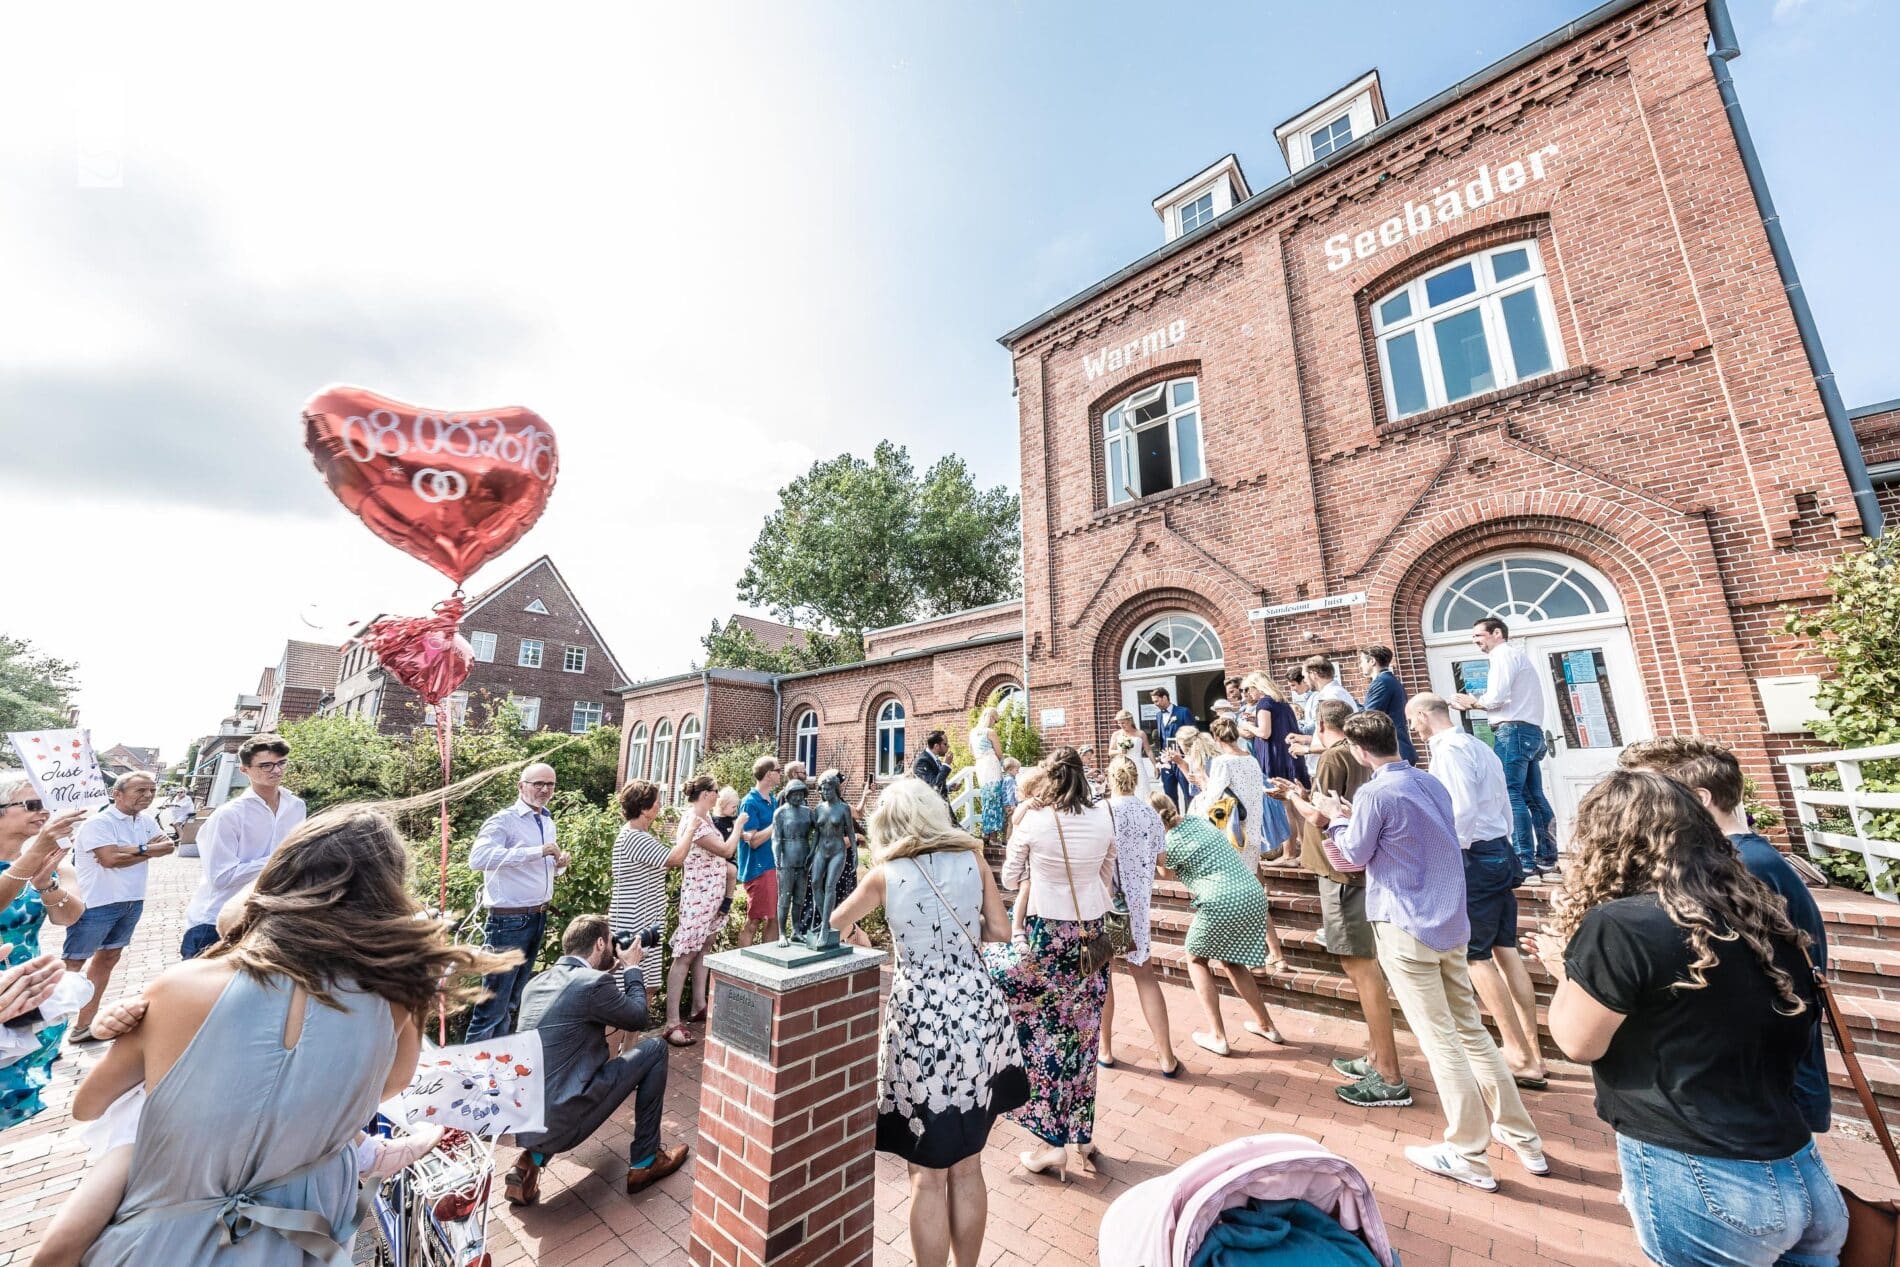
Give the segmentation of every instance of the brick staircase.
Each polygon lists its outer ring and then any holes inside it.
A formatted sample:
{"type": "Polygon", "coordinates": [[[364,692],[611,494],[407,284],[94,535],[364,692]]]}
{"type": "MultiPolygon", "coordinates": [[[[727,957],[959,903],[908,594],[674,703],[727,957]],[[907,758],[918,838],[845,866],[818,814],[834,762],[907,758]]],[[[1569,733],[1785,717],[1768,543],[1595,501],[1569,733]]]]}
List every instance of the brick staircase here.
{"type": "MultiPolygon", "coordinates": [[[[1900,1121],[1900,906],[1841,888],[1812,890],[1827,926],[1833,988],[1877,1099],[1891,1121],[1900,1121]]],[[[1302,869],[1266,867],[1265,881],[1271,912],[1292,971],[1279,975],[1258,974],[1269,1005],[1334,1016],[1356,1017],[1359,1011],[1356,990],[1317,941],[1321,920],[1317,878],[1302,869]]],[[[1183,942],[1193,914],[1183,885],[1157,880],[1151,910],[1152,958],[1163,974],[1184,984],[1188,981],[1183,942]]],[[[1837,1116],[1855,1121],[1865,1120],[1830,1036],[1826,1043],[1837,1116]]],[[[1540,963],[1526,961],[1539,996],[1541,1042],[1547,1056],[1564,1059],[1550,1037],[1540,1009],[1547,1004],[1556,982],[1540,963]]],[[[1547,915],[1550,889],[1526,885],[1518,891],[1520,928],[1528,929],[1547,915]]],[[[991,862],[1000,868],[1001,850],[991,849],[991,862]]],[[[1395,1022],[1405,1026],[1395,1007],[1395,1022]]]]}

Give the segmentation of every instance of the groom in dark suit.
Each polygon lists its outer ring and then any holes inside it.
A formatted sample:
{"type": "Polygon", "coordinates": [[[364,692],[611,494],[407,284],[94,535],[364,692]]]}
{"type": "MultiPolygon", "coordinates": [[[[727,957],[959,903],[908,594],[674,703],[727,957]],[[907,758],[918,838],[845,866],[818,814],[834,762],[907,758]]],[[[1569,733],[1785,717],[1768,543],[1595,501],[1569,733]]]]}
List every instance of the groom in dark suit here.
{"type": "Polygon", "coordinates": [[[534,1030],[542,1037],[546,1131],[516,1135],[523,1150],[506,1179],[505,1192],[510,1203],[532,1206],[538,1199],[539,1171],[551,1155],[577,1147],[607,1120],[631,1094],[636,1099],[626,1187],[630,1196],[679,1169],[690,1152],[686,1146],[660,1147],[660,1127],[666,1079],[666,1045],[656,1037],[643,1040],[616,1057],[611,1051],[605,1032],[610,1028],[634,1033],[650,1023],[641,966],[645,952],[636,937],[625,949],[617,949],[606,917],[583,914],[568,925],[562,940],[563,958],[530,981],[523,994],[517,1033],[534,1030]]]}

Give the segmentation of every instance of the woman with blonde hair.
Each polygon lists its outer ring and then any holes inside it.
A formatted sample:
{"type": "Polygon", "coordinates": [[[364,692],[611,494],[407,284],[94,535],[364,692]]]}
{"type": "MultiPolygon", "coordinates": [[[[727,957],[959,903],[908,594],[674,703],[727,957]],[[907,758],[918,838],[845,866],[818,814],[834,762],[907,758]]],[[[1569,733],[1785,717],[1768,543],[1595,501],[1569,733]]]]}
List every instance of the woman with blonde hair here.
{"type": "MultiPolygon", "coordinates": [[[[1166,844],[1166,829],[1156,811],[1140,791],[1141,782],[1134,761],[1124,755],[1113,758],[1107,767],[1108,801],[1114,829],[1117,876],[1128,915],[1133,945],[1123,959],[1135,984],[1142,1011],[1160,1059],[1162,1076],[1172,1079],[1178,1076],[1181,1066],[1173,1051],[1166,1000],[1150,956],[1150,912],[1158,862],[1166,844]]],[[[1114,993],[1112,980],[1104,1001],[1098,1050],[1098,1066],[1111,1069],[1116,1063],[1113,1044],[1114,993]]]]}
{"type": "Polygon", "coordinates": [[[1554,930],[1528,935],[1525,944],[1560,981],[1548,1011],[1551,1035],[1568,1056],[1591,1064],[1598,1116],[1614,1128],[1625,1197],[1642,1249],[1653,1261],[1676,1267],[1835,1263],[1847,1234],[1847,1212],[1795,1097],[1796,1070],[1819,1022],[1820,1001],[1804,948],[1807,937],[1790,922],[1785,901],[1745,867],[1739,853],[1689,789],[1654,771],[1615,770],[1581,800],[1571,832],[1571,861],[1555,905],[1554,930]]]}
{"type": "Polygon", "coordinates": [[[1115,714],[1115,728],[1110,737],[1109,746],[1112,753],[1127,758],[1134,764],[1137,774],[1137,788],[1135,794],[1145,801],[1152,788],[1154,767],[1146,735],[1138,726],[1133,711],[1123,708],[1115,714]]]}
{"type": "Polygon", "coordinates": [[[993,842],[1003,834],[1007,821],[1007,809],[1004,797],[1002,756],[995,729],[999,711],[992,706],[983,709],[968,735],[969,748],[972,755],[981,806],[981,831],[985,842],[993,842]]]}
{"type": "Polygon", "coordinates": [[[204,956],[168,968],[146,988],[143,1023],[116,1041],[80,1085],[72,1105],[75,1119],[92,1121],[129,1090],[146,1087],[126,1188],[115,1215],[83,1260],[92,1267],[158,1263],[242,1263],[249,1267],[294,1267],[348,1253],[357,1224],[357,1136],[380,1102],[408,1086],[417,1063],[422,1018],[433,1003],[452,1008],[485,997],[479,979],[520,961],[516,951],[500,955],[452,944],[441,925],[425,918],[407,886],[407,851],[389,816],[375,808],[351,805],[306,820],[277,848],[237,909],[227,936],[204,956]],[[236,1210],[249,1233],[235,1240],[229,1220],[236,1210]]]}
{"type": "Polygon", "coordinates": [[[921,1267],[975,1267],[982,1249],[988,1204],[980,1158],[996,1116],[1024,1105],[1029,1095],[1014,1024],[984,962],[980,943],[1008,936],[1002,898],[976,839],[957,828],[943,799],[920,779],[899,779],[886,787],[868,821],[873,866],[829,920],[841,932],[882,904],[898,952],[879,1054],[877,1148],[907,1162],[911,1189],[910,1232],[914,1260],[921,1267]]]}

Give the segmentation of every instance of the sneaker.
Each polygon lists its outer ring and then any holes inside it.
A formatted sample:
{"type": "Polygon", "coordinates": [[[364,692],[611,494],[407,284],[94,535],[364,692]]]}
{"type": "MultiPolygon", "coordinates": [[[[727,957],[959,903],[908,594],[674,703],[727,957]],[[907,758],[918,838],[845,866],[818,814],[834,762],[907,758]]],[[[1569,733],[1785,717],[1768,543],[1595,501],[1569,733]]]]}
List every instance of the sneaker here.
{"type": "Polygon", "coordinates": [[[1494,1140],[1516,1155],[1526,1171],[1534,1175],[1543,1176],[1551,1173],[1548,1161],[1540,1148],[1532,1147],[1521,1147],[1512,1143],[1497,1124],[1493,1124],[1491,1133],[1494,1140]]]}
{"type": "Polygon", "coordinates": [[[1414,1145],[1403,1149],[1406,1159],[1421,1169],[1485,1191],[1496,1191],[1498,1186],[1494,1177],[1477,1169],[1447,1146],[1414,1145]]]}
{"type": "Polygon", "coordinates": [[[1344,1102],[1364,1107],[1395,1108],[1409,1106],[1413,1101],[1408,1085],[1402,1082],[1396,1084],[1388,1082],[1375,1070],[1353,1083],[1336,1088],[1336,1095],[1344,1102]]]}
{"type": "Polygon", "coordinates": [[[1338,1075],[1353,1081],[1361,1080],[1374,1071],[1367,1060],[1363,1058],[1354,1059],[1336,1058],[1331,1061],[1331,1067],[1338,1075]]]}

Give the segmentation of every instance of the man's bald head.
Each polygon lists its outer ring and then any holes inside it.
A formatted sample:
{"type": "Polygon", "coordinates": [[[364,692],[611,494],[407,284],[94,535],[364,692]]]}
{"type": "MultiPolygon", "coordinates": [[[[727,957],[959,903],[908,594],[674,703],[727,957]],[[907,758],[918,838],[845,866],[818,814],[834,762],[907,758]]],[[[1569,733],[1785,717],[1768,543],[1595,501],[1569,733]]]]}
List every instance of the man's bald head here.
{"type": "Polygon", "coordinates": [[[552,766],[537,761],[523,770],[519,780],[520,798],[527,804],[537,809],[545,807],[556,788],[556,773],[552,766]]]}

